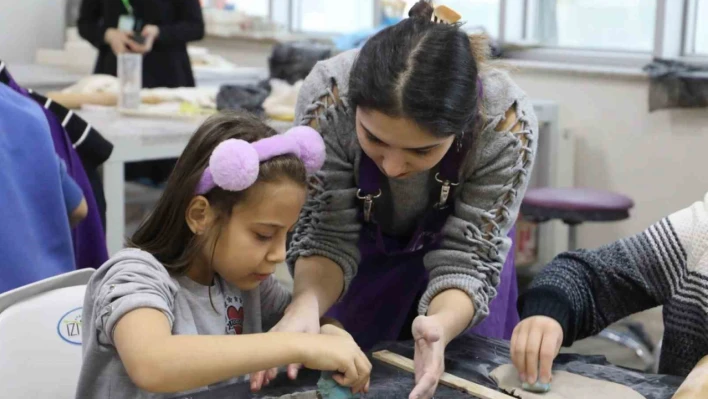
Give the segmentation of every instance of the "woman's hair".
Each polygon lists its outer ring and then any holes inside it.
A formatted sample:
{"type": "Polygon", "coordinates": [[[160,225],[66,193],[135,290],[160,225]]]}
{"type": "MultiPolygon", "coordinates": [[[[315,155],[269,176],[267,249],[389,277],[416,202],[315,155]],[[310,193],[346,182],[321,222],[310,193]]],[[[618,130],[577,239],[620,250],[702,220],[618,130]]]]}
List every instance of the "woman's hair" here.
{"type": "Polygon", "coordinates": [[[383,30],[369,39],[360,51],[351,71],[349,85],[349,99],[352,105],[381,112],[391,117],[408,117],[437,137],[447,137],[451,135],[459,135],[473,127],[476,118],[481,112],[478,102],[478,72],[488,53],[488,47],[485,37],[481,35],[468,36],[457,24],[434,23],[430,20],[434,10],[429,1],[418,1],[409,12],[409,18],[383,30]]]}
{"type": "MultiPolygon", "coordinates": [[[[217,145],[228,139],[239,139],[252,142],[275,135],[277,132],[255,117],[247,114],[233,113],[221,113],[211,117],[202,124],[190,140],[170,176],[165,189],[154,210],[140,226],[128,243],[128,247],[139,248],[150,253],[166,267],[171,274],[183,274],[202,249],[206,239],[193,233],[185,221],[188,206],[195,195],[195,190],[204,170],[208,165],[211,154],[217,145]]],[[[306,188],[307,182],[307,174],[303,162],[294,155],[283,155],[261,162],[257,182],[270,182],[286,178],[306,188]]],[[[233,207],[248,195],[249,189],[238,192],[229,191],[216,187],[208,192],[205,196],[217,214],[214,226],[218,232],[229,219],[233,207]]]]}

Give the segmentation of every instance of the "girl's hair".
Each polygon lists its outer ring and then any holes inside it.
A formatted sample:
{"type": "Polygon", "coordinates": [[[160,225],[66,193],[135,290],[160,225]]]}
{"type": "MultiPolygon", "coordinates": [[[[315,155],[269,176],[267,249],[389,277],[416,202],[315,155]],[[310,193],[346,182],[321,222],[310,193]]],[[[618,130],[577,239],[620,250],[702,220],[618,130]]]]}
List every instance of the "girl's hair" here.
{"type": "MultiPolygon", "coordinates": [[[[139,248],[150,253],[166,267],[171,274],[184,274],[194,258],[199,255],[206,240],[203,236],[197,236],[190,229],[185,220],[187,209],[195,194],[196,187],[205,169],[208,165],[210,156],[217,145],[228,139],[239,139],[252,142],[275,135],[276,131],[254,116],[237,113],[221,113],[207,119],[191,138],[170,176],[164,191],[154,210],[140,226],[128,243],[128,247],[139,248]]],[[[307,175],[305,167],[301,160],[293,155],[283,155],[261,162],[257,182],[271,182],[286,178],[306,188],[307,182],[307,175]]],[[[214,228],[218,231],[229,218],[233,207],[248,195],[249,189],[238,192],[229,191],[216,187],[204,195],[217,214],[214,228]]]]}
{"type": "Polygon", "coordinates": [[[349,99],[352,105],[378,111],[392,117],[409,117],[419,125],[439,137],[458,136],[473,127],[476,117],[482,114],[478,101],[478,71],[486,60],[489,49],[486,39],[482,34],[469,36],[456,24],[432,23],[431,18],[434,10],[430,2],[420,0],[409,10],[409,18],[383,30],[369,39],[360,51],[351,71],[349,85],[349,99]]]}

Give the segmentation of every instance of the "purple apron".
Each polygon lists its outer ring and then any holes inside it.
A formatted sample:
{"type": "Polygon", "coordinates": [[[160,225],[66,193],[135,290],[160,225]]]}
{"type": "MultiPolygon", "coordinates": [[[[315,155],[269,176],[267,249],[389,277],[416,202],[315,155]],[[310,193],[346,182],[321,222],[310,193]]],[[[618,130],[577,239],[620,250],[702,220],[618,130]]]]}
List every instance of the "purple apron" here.
{"type": "MultiPolygon", "coordinates": [[[[357,196],[363,200],[363,209],[360,213],[364,223],[362,228],[358,245],[362,256],[358,271],[344,297],[328,311],[326,315],[340,321],[364,351],[370,349],[379,342],[409,339],[412,321],[417,314],[418,303],[428,284],[428,273],[423,264],[423,257],[429,251],[440,247],[441,229],[454,208],[446,202],[452,195],[457,184],[458,172],[467,151],[469,139],[461,144],[457,141],[441,161],[435,179],[441,186],[440,192],[431,193],[432,206],[426,213],[411,237],[393,237],[382,232],[380,226],[373,221],[373,201],[381,196],[381,185],[385,183],[385,177],[372,160],[363,153],[359,169],[360,188],[357,196]]],[[[489,316],[469,332],[488,337],[509,339],[519,318],[516,308],[517,288],[513,244],[503,268],[497,296],[491,301],[489,316]]],[[[382,209],[376,216],[392,215],[391,210],[382,209]]],[[[513,228],[509,235],[514,240],[513,228]]]]}

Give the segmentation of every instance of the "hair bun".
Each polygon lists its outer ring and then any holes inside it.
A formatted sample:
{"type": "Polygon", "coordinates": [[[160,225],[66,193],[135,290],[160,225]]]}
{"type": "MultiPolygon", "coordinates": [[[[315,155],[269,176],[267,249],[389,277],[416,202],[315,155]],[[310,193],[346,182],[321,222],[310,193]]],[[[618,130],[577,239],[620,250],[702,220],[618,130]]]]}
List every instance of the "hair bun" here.
{"type": "Polygon", "coordinates": [[[420,0],[414,4],[411,8],[408,13],[409,18],[419,18],[428,21],[430,21],[434,12],[434,8],[430,2],[425,0],[420,0]]]}

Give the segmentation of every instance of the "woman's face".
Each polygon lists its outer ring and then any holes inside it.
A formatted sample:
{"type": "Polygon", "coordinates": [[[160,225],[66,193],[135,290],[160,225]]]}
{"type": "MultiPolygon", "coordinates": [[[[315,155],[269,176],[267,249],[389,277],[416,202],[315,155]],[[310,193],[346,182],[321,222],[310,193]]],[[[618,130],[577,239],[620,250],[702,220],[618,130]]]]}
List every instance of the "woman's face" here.
{"type": "Polygon", "coordinates": [[[454,141],[454,136],[443,138],[436,137],[416,124],[413,120],[405,118],[393,118],[374,110],[365,109],[358,107],[356,113],[356,129],[359,142],[363,150],[375,163],[381,171],[389,178],[404,178],[432,168],[441,160],[454,141]]]}

